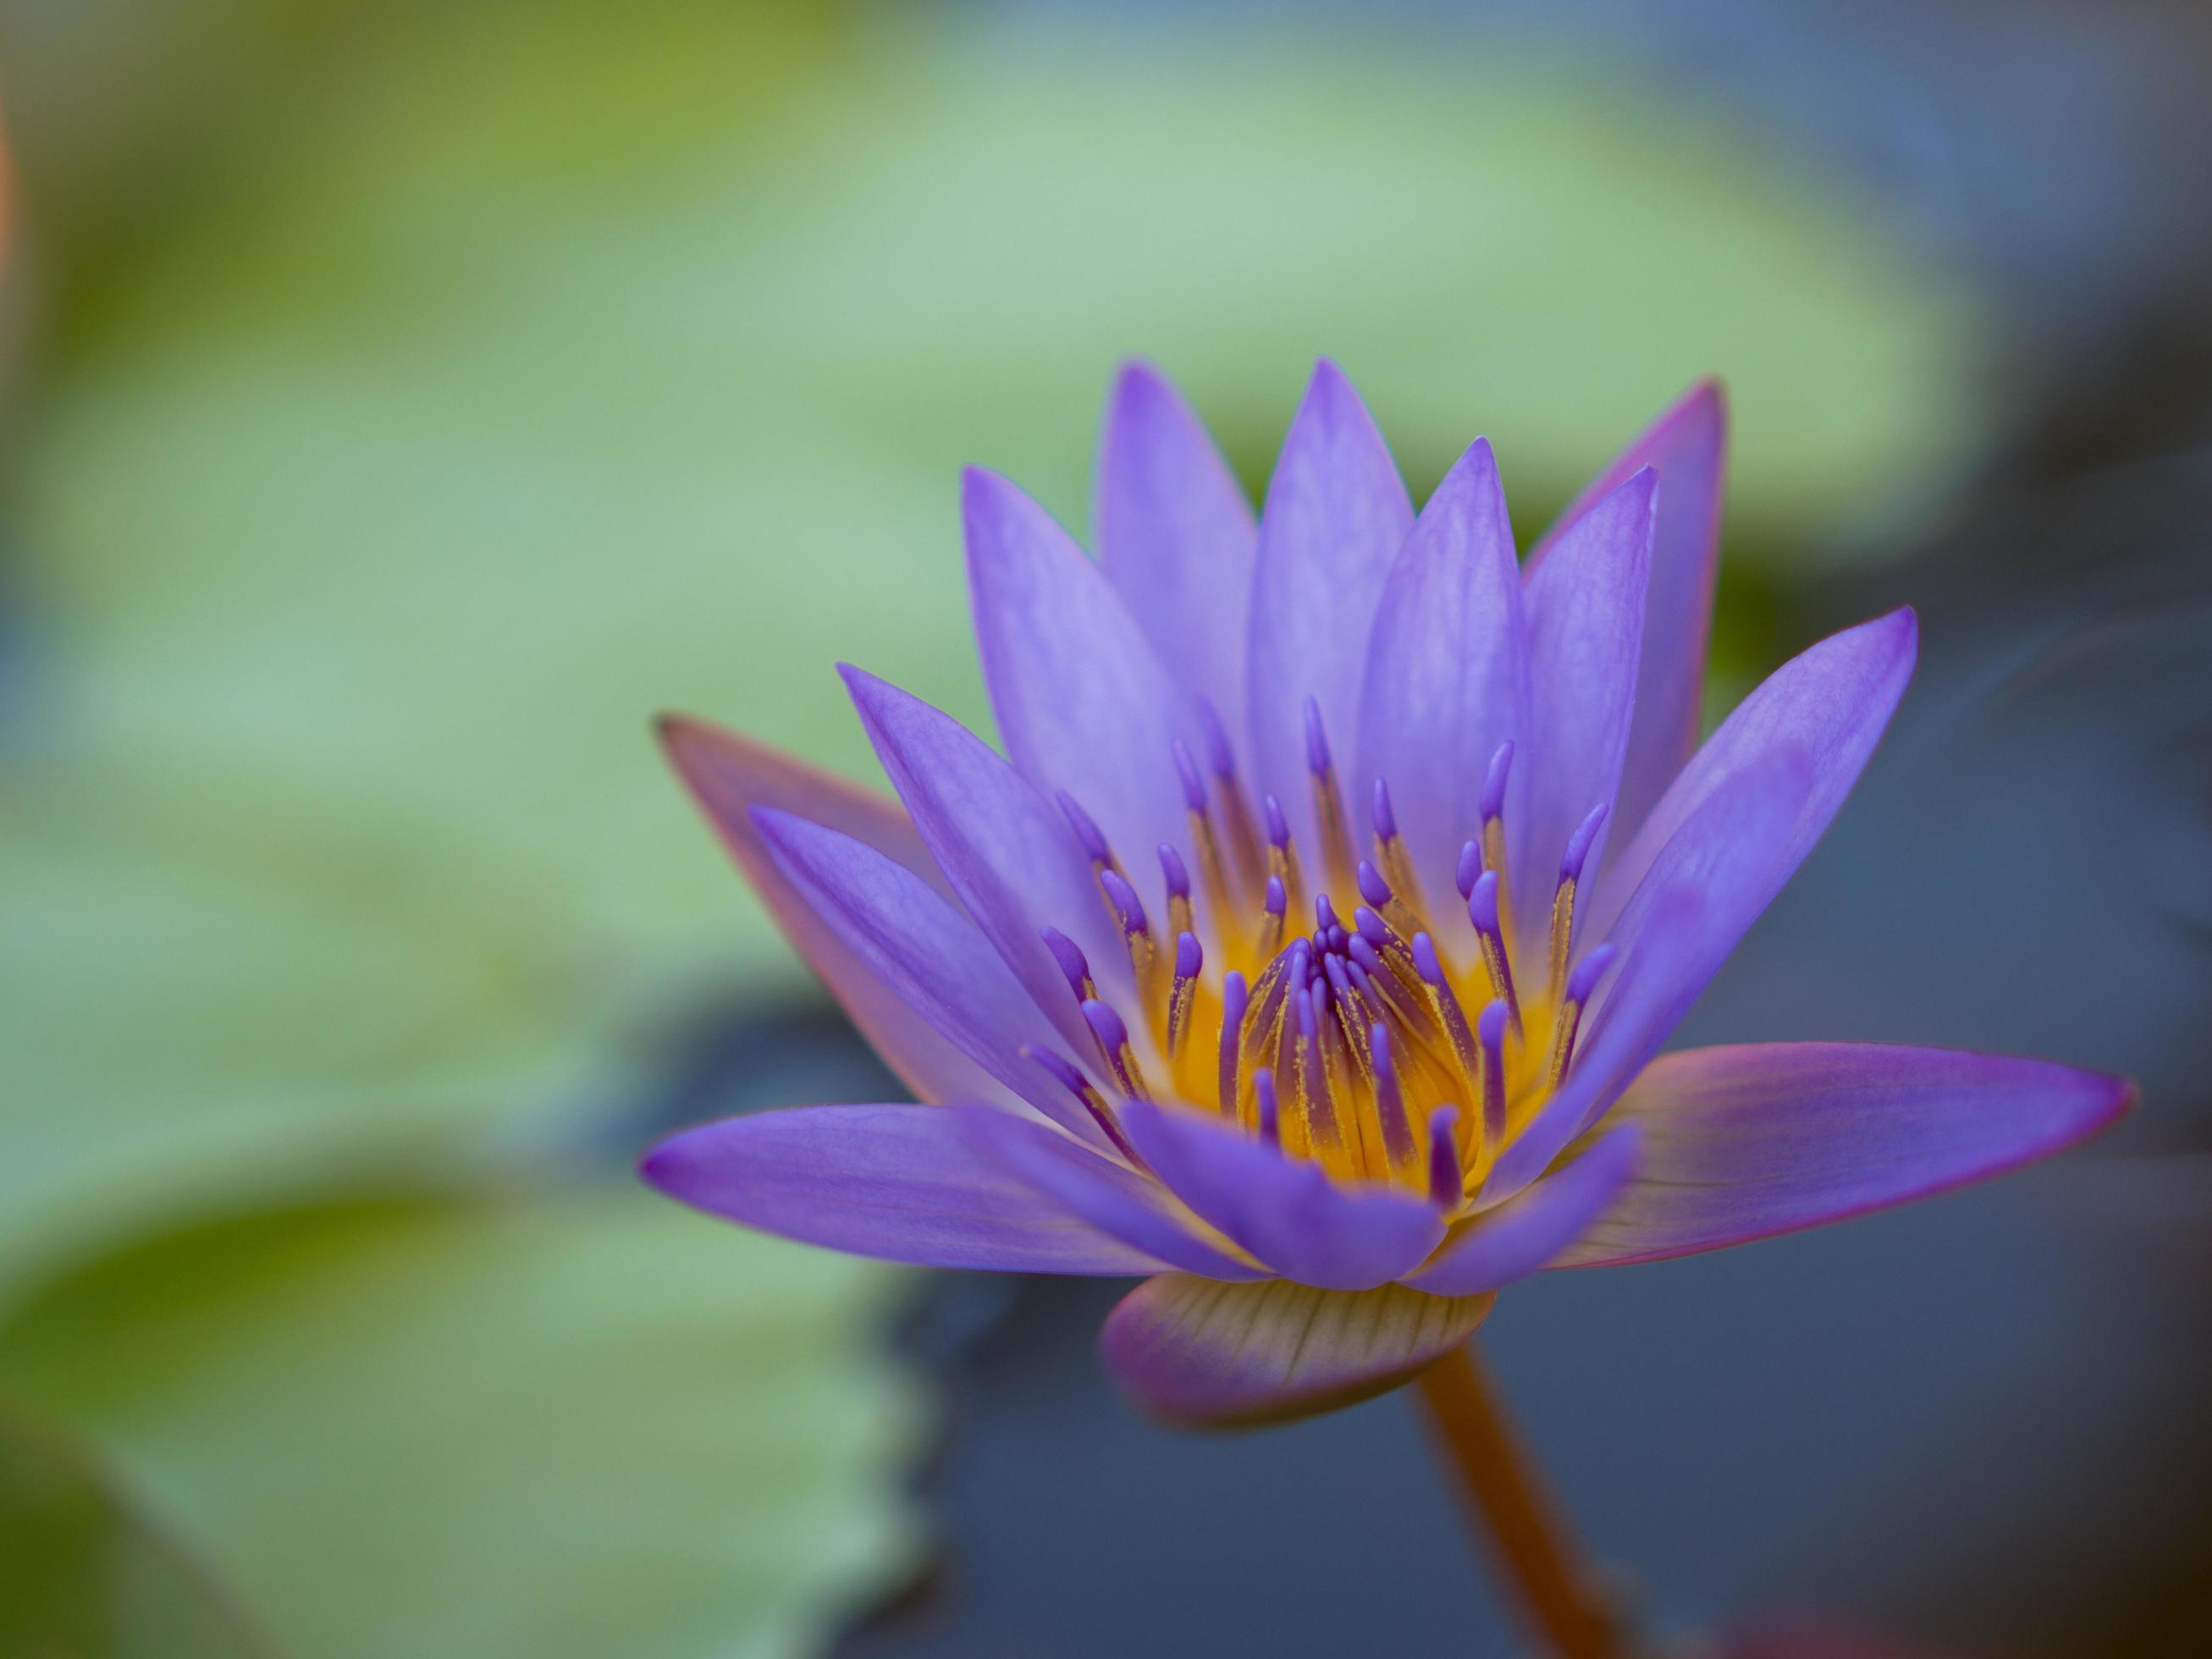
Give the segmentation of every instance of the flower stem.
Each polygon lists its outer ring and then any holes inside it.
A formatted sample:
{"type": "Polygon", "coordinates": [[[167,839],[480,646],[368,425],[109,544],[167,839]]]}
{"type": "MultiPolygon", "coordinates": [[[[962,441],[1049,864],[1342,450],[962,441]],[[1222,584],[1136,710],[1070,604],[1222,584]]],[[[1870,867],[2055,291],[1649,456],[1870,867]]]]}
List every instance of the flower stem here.
{"type": "Polygon", "coordinates": [[[1518,1597],[1524,1615],[1551,1651],[1564,1659],[1621,1659],[1627,1651],[1614,1610],[1542,1486],[1518,1437],[1507,1420],[1497,1388],[1470,1343],[1455,1351],[1419,1375],[1417,1382],[1435,1440],[1451,1469],[1472,1519],[1486,1535],[1498,1565],[1518,1597]]]}

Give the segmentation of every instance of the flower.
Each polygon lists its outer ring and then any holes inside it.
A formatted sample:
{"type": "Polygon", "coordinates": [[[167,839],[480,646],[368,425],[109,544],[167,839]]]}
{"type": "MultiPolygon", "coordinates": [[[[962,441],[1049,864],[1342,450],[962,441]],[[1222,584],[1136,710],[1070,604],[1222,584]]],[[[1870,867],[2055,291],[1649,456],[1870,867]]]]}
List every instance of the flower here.
{"type": "Polygon", "coordinates": [[[2125,1081],[2031,1060],[1855,1043],[1658,1049],[1826,828],[1875,746],[1913,668],[1917,624],[1904,609],[1833,635],[1784,665],[1696,744],[1726,444],[1719,388],[1703,383],[1658,418],[1519,563],[1490,446],[1475,441],[1416,516],[1387,446],[1348,380],[1324,361],[1297,409],[1257,522],[1202,427],[1164,377],[1140,363],[1121,373],[1106,420],[1097,499],[1097,562],[1011,483],[971,469],[963,490],[968,568],[982,666],[1006,757],[940,711],[855,668],[842,672],[899,805],[699,721],[665,720],[673,763],[787,933],[923,1104],[814,1105],[747,1115],[675,1134],[642,1160],[647,1180],[699,1209],[802,1241],[903,1262],[1144,1279],[1106,1322],[1102,1356],[1138,1403],[1168,1419],[1215,1425],[1293,1417],[1395,1387],[1466,1339],[1503,1287],[1542,1267],[1650,1261],[1838,1220],[1994,1174],[2066,1146],[2113,1120],[2133,1097],[2125,1081]]]}

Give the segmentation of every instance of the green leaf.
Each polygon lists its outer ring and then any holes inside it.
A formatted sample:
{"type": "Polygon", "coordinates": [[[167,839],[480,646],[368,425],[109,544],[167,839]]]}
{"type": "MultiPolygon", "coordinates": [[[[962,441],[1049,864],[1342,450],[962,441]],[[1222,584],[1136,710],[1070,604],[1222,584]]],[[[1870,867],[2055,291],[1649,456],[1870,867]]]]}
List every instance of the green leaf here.
{"type": "Polygon", "coordinates": [[[0,1401],[0,1652],[21,1659],[264,1659],[270,1651],[240,1614],[190,1561],[123,1496],[83,1446],[59,1425],[0,1401]]]}
{"type": "Polygon", "coordinates": [[[712,1225],[638,1190],[523,1199],[428,1194],[267,1212],[146,1240],[50,1284],[0,1331],[0,1388],[83,1425],[241,1591],[285,1650],[340,1659],[409,1659],[447,1652],[483,1659],[593,1659],[613,1652],[701,1659],[805,1651],[821,1618],[910,1563],[915,1544],[890,1473],[912,1449],[920,1418],[872,1337],[893,1279],[878,1267],[712,1225]]]}

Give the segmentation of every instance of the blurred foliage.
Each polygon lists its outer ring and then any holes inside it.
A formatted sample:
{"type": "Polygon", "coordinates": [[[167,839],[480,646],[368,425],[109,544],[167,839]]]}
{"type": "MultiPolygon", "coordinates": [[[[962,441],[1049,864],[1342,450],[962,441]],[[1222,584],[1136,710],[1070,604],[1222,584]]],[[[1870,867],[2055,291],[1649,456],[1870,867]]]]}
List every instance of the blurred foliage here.
{"type": "MultiPolygon", "coordinates": [[[[781,1651],[904,1558],[890,1492],[913,1413],[865,1350],[888,1278],[606,1197],[412,1198],[427,1172],[520,1163],[518,1188],[545,1184],[527,1149],[650,1076],[665,1010],[738,973],[793,972],[659,768],[643,724],[656,706],[695,708],[858,772],[866,756],[829,667],[849,657],[984,725],[958,574],[954,469],[985,459],[1080,524],[1096,393],[1120,355],[1148,352],[1182,379],[1255,489],[1316,350],[1346,363],[1424,487],[1486,422],[1529,527],[1696,374],[1726,371],[1740,416],[1730,553],[1778,557],[1925,481],[1974,442],[1972,296],[1869,229],[1847,194],[1641,86],[1377,33],[1248,40],[1152,25],[979,32],[973,17],[860,7],[229,0],[204,7],[0,3],[0,82],[31,217],[16,287],[33,327],[6,505],[43,671],[0,773],[0,1042],[16,1084],[1,1106],[0,1383],[92,1430],[289,1644],[331,1654],[781,1651]]],[[[1765,602],[1723,614],[1723,647],[1755,659],[1765,602]]]]}
{"type": "Polygon", "coordinates": [[[28,1659],[264,1659],[270,1650],[207,1581],[119,1495],[88,1454],[60,1425],[13,1407],[0,1407],[0,1653],[28,1659]]]}
{"type": "Polygon", "coordinates": [[[869,1265],[716,1227],[643,1194],[555,1192],[529,1199],[429,1194],[253,1212],[139,1240],[55,1279],[0,1329],[0,1388],[88,1428],[221,1562],[286,1651],[349,1659],[412,1659],[424,1654],[760,1656],[809,1651],[814,1620],[913,1552],[905,1520],[884,1501],[879,1471],[911,1448],[916,1406],[868,1334],[895,1280],[869,1265]]]}

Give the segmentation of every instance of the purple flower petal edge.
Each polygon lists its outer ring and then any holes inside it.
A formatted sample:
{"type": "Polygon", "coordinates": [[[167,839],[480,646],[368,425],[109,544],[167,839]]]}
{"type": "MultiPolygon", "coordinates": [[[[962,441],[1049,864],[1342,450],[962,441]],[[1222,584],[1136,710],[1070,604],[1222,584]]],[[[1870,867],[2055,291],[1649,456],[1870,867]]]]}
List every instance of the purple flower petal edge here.
{"type": "Polygon", "coordinates": [[[1164,1263],[1103,1233],[1030,1185],[977,1158],[957,1109],[940,1106],[866,1104],[804,1107],[761,1112],[685,1130],[658,1144],[640,1160],[640,1175],[653,1186],[697,1210],[794,1240],[878,1259],[931,1267],[1109,1276],[1156,1273],[1164,1263]]]}
{"type": "Polygon", "coordinates": [[[1703,1251],[1845,1219],[2000,1174],[2071,1146],[2114,1122],[2135,1100],[2135,1086],[2127,1079],[2039,1060],[1948,1050],[1844,1042],[1717,1047],[1662,1056],[1624,1095],[1613,1117],[1644,1128],[1644,1151],[1638,1171],[1618,1200],[1560,1259],[1560,1266],[1619,1265],[1703,1251]]]}

